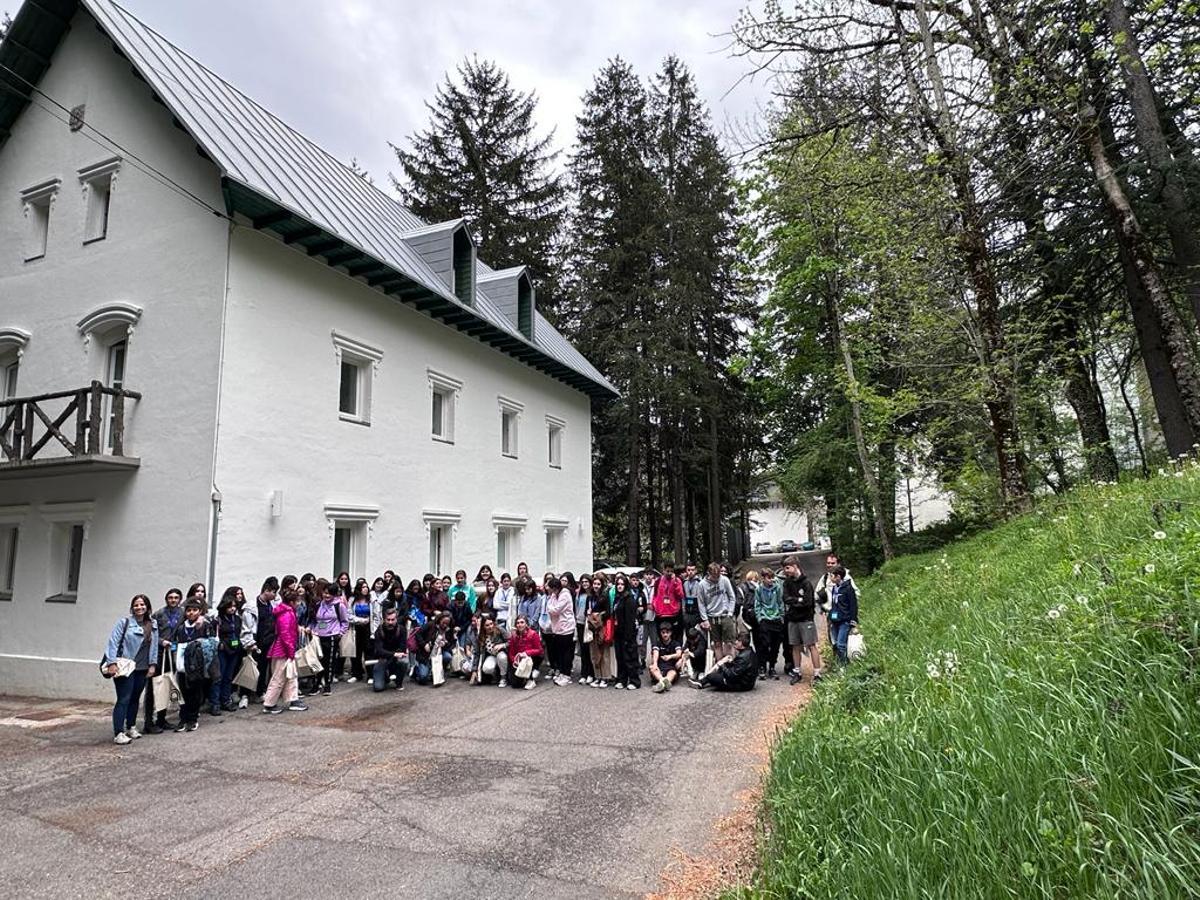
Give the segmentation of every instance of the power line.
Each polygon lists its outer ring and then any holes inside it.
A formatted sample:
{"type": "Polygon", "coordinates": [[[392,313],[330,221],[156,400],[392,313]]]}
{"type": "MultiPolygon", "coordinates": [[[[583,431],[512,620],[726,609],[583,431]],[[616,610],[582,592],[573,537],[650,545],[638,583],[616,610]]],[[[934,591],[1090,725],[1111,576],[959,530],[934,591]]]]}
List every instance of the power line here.
{"type": "MultiPolygon", "coordinates": [[[[235,220],[222,210],[218,209],[166,174],[149,163],[103,132],[84,121],[82,127],[98,135],[105,143],[85,132],[80,132],[95,144],[109,150],[115,149],[131,161],[138,170],[152,179],[190,200],[215,215],[235,225],[235,220]]],[[[35,101],[33,97],[22,92],[10,85],[0,82],[0,87],[15,95],[23,98],[56,120],[71,125],[71,110],[28,79],[1,62],[0,67],[26,84],[31,89],[66,114],[67,118],[62,118],[52,110],[35,101]]]]}

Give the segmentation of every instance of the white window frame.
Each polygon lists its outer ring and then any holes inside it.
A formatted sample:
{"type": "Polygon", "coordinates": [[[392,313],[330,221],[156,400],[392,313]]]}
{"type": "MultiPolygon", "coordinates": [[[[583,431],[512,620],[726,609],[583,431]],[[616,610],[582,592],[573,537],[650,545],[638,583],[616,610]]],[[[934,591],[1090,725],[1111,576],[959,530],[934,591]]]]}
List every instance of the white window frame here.
{"type": "Polygon", "coordinates": [[[550,468],[562,470],[563,449],[566,426],[566,421],[556,416],[546,415],[547,435],[548,464],[550,468]]]}
{"type": "Polygon", "coordinates": [[[116,178],[122,162],[121,157],[113,157],[87,167],[78,171],[78,177],[83,190],[85,215],[83,237],[83,243],[88,244],[104,240],[108,234],[109,219],[111,208],[111,196],[115,188],[116,178]]]}
{"type": "Polygon", "coordinates": [[[337,330],[332,330],[331,335],[335,351],[338,400],[337,404],[339,420],[369,426],[371,421],[372,395],[373,381],[383,357],[383,351],[337,330]],[[355,411],[349,412],[341,410],[341,389],[344,364],[353,365],[357,371],[357,381],[355,395],[355,411]]]}
{"type": "Polygon", "coordinates": [[[91,501],[42,504],[39,508],[40,517],[50,525],[50,540],[49,565],[47,571],[47,602],[76,603],[84,579],[83,558],[96,505],[91,501]],[[79,561],[77,582],[73,590],[69,583],[72,555],[77,534],[80,542],[78,547],[79,561]]]}
{"type": "Polygon", "coordinates": [[[493,530],[495,535],[496,549],[495,571],[500,572],[514,569],[521,556],[521,540],[528,521],[526,516],[507,513],[494,513],[492,517],[493,530]],[[505,545],[503,555],[500,544],[503,537],[505,545]]]}
{"type": "Polygon", "coordinates": [[[564,566],[565,558],[566,533],[569,525],[569,519],[554,517],[546,517],[543,519],[545,558],[545,567],[546,571],[561,572],[564,566]]]}
{"type": "Polygon", "coordinates": [[[61,185],[61,178],[52,178],[24,190],[20,194],[24,215],[28,222],[24,262],[30,262],[44,258],[47,253],[51,213],[61,185]]]}
{"type": "Polygon", "coordinates": [[[463,381],[447,374],[430,369],[426,369],[430,392],[430,410],[431,438],[436,441],[449,444],[455,443],[454,429],[456,400],[463,387],[463,381]],[[433,417],[433,398],[435,394],[441,396],[440,433],[434,430],[433,417]]]}
{"type": "Polygon", "coordinates": [[[0,357],[0,400],[9,400],[18,396],[20,357],[16,355],[5,354],[0,357]]]}
{"type": "MultiPolygon", "coordinates": [[[[127,374],[129,354],[129,342],[127,334],[119,334],[105,345],[103,382],[108,388],[123,389],[127,381],[127,374]],[[117,377],[116,366],[118,348],[120,348],[120,378],[117,377]]],[[[112,436],[114,421],[113,398],[106,395],[104,399],[104,434],[102,438],[102,446],[108,450],[112,450],[112,436]]]]}
{"type": "Polygon", "coordinates": [[[15,588],[17,555],[20,550],[21,534],[30,508],[28,504],[0,506],[0,601],[12,601],[15,588]]]}
{"type": "Polygon", "coordinates": [[[498,403],[500,411],[501,455],[507,458],[515,459],[519,457],[520,439],[519,441],[520,421],[525,406],[519,402],[503,396],[498,396],[498,403]]]}
{"type": "MultiPolygon", "coordinates": [[[[346,503],[326,503],[323,509],[329,528],[331,568],[336,566],[335,551],[337,532],[341,528],[349,531],[350,541],[346,570],[354,577],[365,576],[368,571],[369,543],[373,534],[374,524],[380,514],[380,509],[377,505],[346,503]]],[[[338,573],[333,571],[334,577],[338,573]]]]}
{"type": "Polygon", "coordinates": [[[458,528],[462,517],[461,511],[445,509],[425,508],[422,512],[422,518],[424,523],[429,551],[430,572],[438,577],[454,570],[454,546],[458,528]],[[435,541],[442,541],[442,559],[436,559],[435,541]],[[440,563],[441,572],[437,564],[440,563]]]}

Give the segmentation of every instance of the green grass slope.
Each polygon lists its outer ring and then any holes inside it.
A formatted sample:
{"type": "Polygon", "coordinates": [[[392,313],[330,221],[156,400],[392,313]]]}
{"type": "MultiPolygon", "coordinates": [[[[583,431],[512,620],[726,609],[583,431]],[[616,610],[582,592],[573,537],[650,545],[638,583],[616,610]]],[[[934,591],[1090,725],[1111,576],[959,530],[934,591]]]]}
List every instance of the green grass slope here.
{"type": "Polygon", "coordinates": [[[899,559],[862,584],[861,616],[869,654],[823,689],[778,742],[765,792],[766,822],[758,878],[741,896],[792,897],[1200,897],[1200,466],[1194,460],[1143,482],[1085,488],[1042,505],[1036,512],[937,553],[899,559]]]}

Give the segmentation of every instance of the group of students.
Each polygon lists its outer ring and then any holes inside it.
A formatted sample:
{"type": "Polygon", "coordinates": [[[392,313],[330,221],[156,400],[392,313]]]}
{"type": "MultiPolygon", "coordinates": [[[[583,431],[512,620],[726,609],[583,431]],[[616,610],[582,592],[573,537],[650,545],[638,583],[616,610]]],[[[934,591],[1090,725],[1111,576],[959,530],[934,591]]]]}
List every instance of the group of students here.
{"type": "Polygon", "coordinates": [[[252,602],[237,585],[227,588],[211,610],[204,584],[167,591],[162,608],[154,612],[146,594],[133,597],[129,614],[116,621],[99,667],[114,683],[116,698],[112,716],[115,743],[125,744],[148,733],[196,731],[204,705],[213,717],[260,702],[264,715],[309,709],[300,695],[331,694],[335,683],[369,680],[374,691],[404,690],[406,680],[436,686],[455,676],[476,687],[485,684],[533,690],[540,677],[558,686],[575,683],[601,689],[639,690],[647,673],[654,691],[662,694],[683,678],[698,689],[749,691],[759,679],[779,678],[775,665],[782,649],[785,675],[798,685],[807,654],[814,682],[823,676],[815,616],[823,609],[836,659],[845,664],[847,639],[859,616],[853,581],[832,553],[820,579],[814,586],[793,556],[785,559],[780,574],[769,568],[749,571],[735,589],[729,566],[711,563],[702,577],[691,563],[679,575],[668,562],[660,576],[653,571],[583,575],[546,573],[539,583],[521,562],[515,578],[506,572],[497,579],[486,564],[470,582],[465,570],[440,578],[430,573],[405,585],[389,570],[369,583],[343,572],[331,581],[310,575],[267,578],[252,602]],[[155,700],[155,686],[169,673],[179,692],[179,721],[172,724],[155,700]],[[142,732],[135,728],[139,709],[145,710],[142,732]]]}

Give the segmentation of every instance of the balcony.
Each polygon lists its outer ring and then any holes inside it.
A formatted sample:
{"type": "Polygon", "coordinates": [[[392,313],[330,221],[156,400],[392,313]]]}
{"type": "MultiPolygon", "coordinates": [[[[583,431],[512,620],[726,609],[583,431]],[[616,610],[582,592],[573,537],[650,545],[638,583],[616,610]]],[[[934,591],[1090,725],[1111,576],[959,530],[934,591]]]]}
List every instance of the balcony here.
{"type": "Polygon", "coordinates": [[[126,427],[131,401],[141,400],[141,393],[107,387],[97,380],[88,387],[28,397],[18,397],[0,401],[0,480],[65,474],[137,470],[141,460],[126,455],[126,427]]]}

